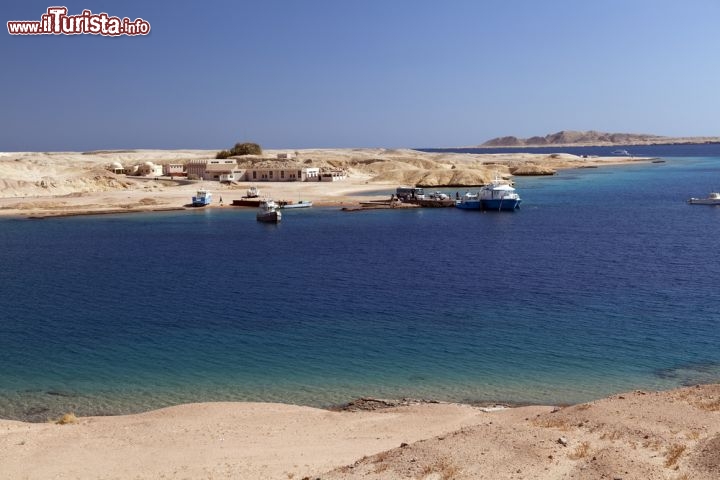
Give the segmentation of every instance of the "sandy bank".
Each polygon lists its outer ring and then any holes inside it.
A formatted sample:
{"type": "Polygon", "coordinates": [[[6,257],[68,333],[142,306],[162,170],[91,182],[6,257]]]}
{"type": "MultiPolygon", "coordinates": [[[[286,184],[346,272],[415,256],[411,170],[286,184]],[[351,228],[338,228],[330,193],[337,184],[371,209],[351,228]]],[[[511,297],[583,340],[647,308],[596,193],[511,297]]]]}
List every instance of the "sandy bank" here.
{"type": "MultiPolygon", "coordinates": [[[[82,213],[112,213],[162,210],[180,208],[187,204],[198,189],[212,190],[216,202],[222,197],[226,205],[241,197],[252,183],[243,182],[233,185],[222,185],[217,182],[187,181],[132,177],[114,174],[105,168],[113,162],[134,166],[149,161],[159,164],[214,158],[214,151],[180,150],[139,150],[133,151],[73,153],[69,152],[51,153],[13,152],[0,154],[0,216],[46,216],[82,213]]],[[[562,169],[627,163],[648,160],[628,157],[596,157],[586,158],[565,154],[483,154],[427,153],[411,150],[361,149],[298,150],[298,158],[304,163],[347,171],[347,180],[336,182],[261,182],[257,184],[262,194],[277,200],[295,201],[309,200],[320,206],[344,206],[368,199],[368,192],[391,191],[399,185],[451,186],[455,188],[486,183],[496,175],[509,177],[513,174],[540,174],[562,169]]],[[[271,157],[277,151],[267,151],[271,157]]]]}
{"type": "Polygon", "coordinates": [[[82,418],[72,424],[29,424],[0,420],[0,478],[44,479],[49,478],[125,478],[300,479],[306,477],[328,479],[480,479],[550,479],[571,478],[594,479],[720,479],[720,385],[708,385],[663,392],[633,392],[567,408],[525,407],[494,411],[456,404],[418,404],[376,411],[336,412],[289,405],[248,403],[218,403],[185,405],[136,415],[82,418]]]}

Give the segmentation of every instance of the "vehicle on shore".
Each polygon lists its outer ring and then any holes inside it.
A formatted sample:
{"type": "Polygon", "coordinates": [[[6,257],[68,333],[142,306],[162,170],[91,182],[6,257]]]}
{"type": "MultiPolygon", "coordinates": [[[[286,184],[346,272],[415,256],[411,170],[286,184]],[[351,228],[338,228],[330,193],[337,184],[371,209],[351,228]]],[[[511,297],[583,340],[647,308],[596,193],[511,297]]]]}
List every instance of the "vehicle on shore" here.
{"type": "Polygon", "coordinates": [[[270,199],[260,202],[259,209],[256,216],[257,221],[267,223],[276,223],[280,222],[282,217],[282,213],[278,209],[279,207],[277,203],[270,199]]]}
{"type": "Polygon", "coordinates": [[[410,202],[415,200],[424,199],[425,197],[423,188],[403,186],[404,187],[397,187],[395,196],[402,202],[410,202]]]}
{"type": "Polygon", "coordinates": [[[705,198],[690,198],[688,201],[689,204],[700,205],[720,205],[720,192],[712,192],[705,198]]]}
{"type": "Polygon", "coordinates": [[[211,193],[205,190],[198,190],[196,196],[192,196],[192,206],[198,207],[201,206],[206,206],[211,203],[212,195],[211,193]]]}

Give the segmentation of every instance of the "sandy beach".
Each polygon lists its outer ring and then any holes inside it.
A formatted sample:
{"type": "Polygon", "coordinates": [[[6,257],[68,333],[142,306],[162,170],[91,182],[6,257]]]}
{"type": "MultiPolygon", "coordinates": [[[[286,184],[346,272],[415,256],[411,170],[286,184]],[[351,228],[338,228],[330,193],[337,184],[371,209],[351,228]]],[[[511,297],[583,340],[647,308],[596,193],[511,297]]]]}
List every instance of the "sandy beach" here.
{"type": "MultiPolygon", "coordinates": [[[[469,405],[415,401],[361,402],[361,407],[334,411],[293,405],[262,403],[218,403],[188,404],[127,416],[68,418],[68,422],[26,423],[0,419],[0,479],[317,479],[669,479],[720,479],[720,385],[703,385],[663,392],[633,391],[575,406],[528,406],[513,408],[485,408],[469,405]]],[[[145,178],[114,174],[106,167],[116,160],[126,166],[145,162],[170,163],[213,158],[214,151],[143,150],[118,152],[64,153],[0,153],[0,215],[26,217],[183,209],[198,189],[212,190],[216,203],[222,196],[224,207],[244,195],[251,182],[223,185],[216,182],[145,178]]],[[[460,187],[488,182],[496,175],[507,177],[565,169],[647,161],[628,157],[580,157],[572,155],[423,153],[411,150],[348,149],[298,151],[298,158],[326,168],[344,169],[349,176],[340,182],[255,183],[264,196],[286,201],[311,200],[317,205],[344,207],[373,197],[367,193],[389,191],[401,184],[416,184],[460,187]]],[[[267,151],[269,157],[281,151],[267,151]]]]}
{"type": "Polygon", "coordinates": [[[534,406],[501,409],[439,403],[417,403],[366,410],[337,412],[291,405],[250,403],[216,403],[183,405],[130,416],[80,418],[65,424],[0,421],[0,479],[76,478],[81,479],[318,479],[673,479],[716,479],[720,477],[720,385],[704,385],[663,392],[634,391],[570,407],[534,406]]]}
{"type": "MultiPolygon", "coordinates": [[[[310,200],[317,205],[344,206],[368,199],[367,191],[392,191],[399,185],[452,186],[457,189],[489,182],[496,174],[509,179],[512,175],[545,173],[569,168],[590,167],[644,161],[649,159],[626,157],[582,157],[566,154],[477,154],[427,153],[406,149],[314,149],[289,152],[301,163],[329,169],[343,169],[348,178],[335,182],[270,182],[222,184],[215,181],[170,180],[164,177],[138,177],[112,173],[108,168],[114,161],[129,166],[152,162],[159,165],[214,158],[216,151],[194,150],[143,150],[88,152],[16,152],[0,153],[0,216],[40,216],[150,211],[186,208],[197,189],[206,189],[213,193],[216,207],[221,196],[225,207],[243,196],[251,185],[258,185],[262,195],[280,201],[310,200]]],[[[263,153],[269,158],[288,151],[269,150],[263,153]]]]}

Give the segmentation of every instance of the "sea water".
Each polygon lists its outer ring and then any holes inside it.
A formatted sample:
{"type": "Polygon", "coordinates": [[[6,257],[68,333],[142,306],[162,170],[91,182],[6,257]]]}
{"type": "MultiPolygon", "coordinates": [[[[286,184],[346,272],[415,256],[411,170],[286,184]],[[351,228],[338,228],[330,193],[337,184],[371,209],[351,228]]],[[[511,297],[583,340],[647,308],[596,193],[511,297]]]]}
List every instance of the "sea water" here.
{"type": "Polygon", "coordinates": [[[720,151],[704,156],[672,157],[672,147],[666,147],[666,162],[563,171],[553,177],[515,178],[523,203],[517,212],[478,212],[450,208],[345,212],[331,207],[286,211],[279,226],[257,223],[254,211],[229,207],[178,212],[62,218],[39,220],[7,219],[0,222],[0,417],[41,421],[70,410],[79,415],[131,413],[180,403],[204,401],[269,401],[321,406],[339,404],[360,396],[411,397],[471,402],[495,401],[551,404],[577,402],[635,388],[656,389],[720,380],[720,252],[720,208],[688,205],[686,199],[720,190],[720,151]]]}

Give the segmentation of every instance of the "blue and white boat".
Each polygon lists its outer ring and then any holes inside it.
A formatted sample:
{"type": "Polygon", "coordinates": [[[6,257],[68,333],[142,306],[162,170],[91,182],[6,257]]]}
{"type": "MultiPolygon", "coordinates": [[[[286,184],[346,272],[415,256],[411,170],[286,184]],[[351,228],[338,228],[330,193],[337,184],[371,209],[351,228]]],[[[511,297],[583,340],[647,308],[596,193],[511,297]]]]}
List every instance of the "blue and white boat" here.
{"type": "Polygon", "coordinates": [[[500,183],[497,178],[493,183],[483,186],[479,193],[480,200],[482,204],[482,208],[486,210],[499,210],[513,211],[519,208],[521,200],[515,189],[508,184],[500,183]]]}
{"type": "Polygon", "coordinates": [[[205,190],[198,190],[196,196],[192,196],[192,206],[208,206],[211,202],[212,194],[205,190]]]}
{"type": "Polygon", "coordinates": [[[467,192],[458,200],[456,200],[455,206],[462,209],[479,210],[483,207],[481,202],[479,193],[473,193],[467,192]]]}

